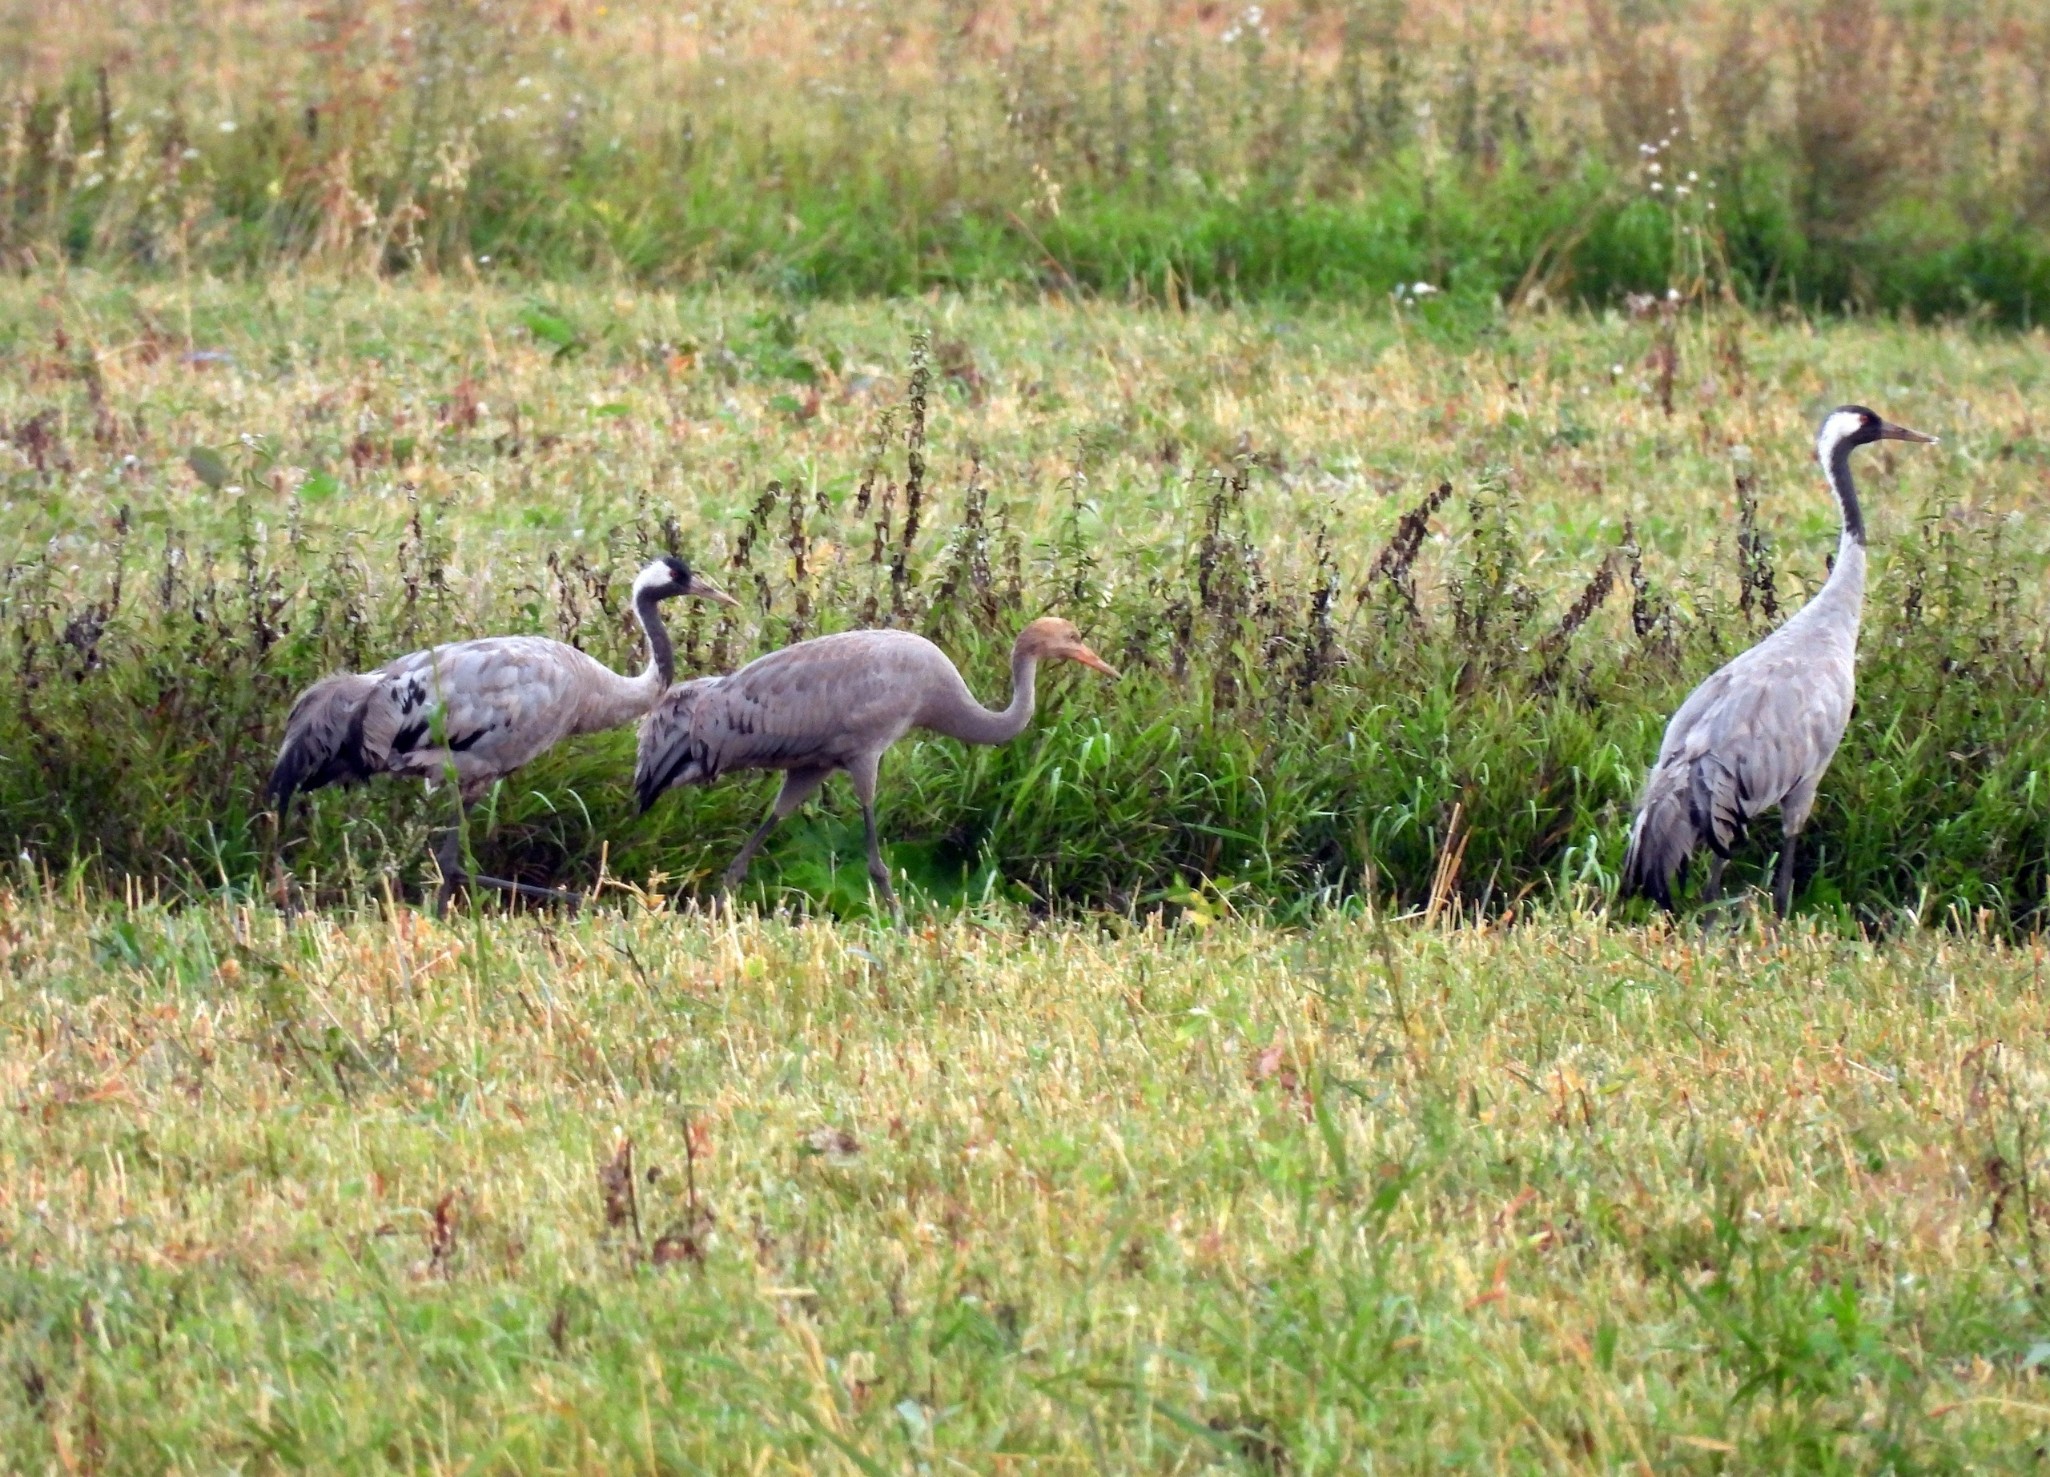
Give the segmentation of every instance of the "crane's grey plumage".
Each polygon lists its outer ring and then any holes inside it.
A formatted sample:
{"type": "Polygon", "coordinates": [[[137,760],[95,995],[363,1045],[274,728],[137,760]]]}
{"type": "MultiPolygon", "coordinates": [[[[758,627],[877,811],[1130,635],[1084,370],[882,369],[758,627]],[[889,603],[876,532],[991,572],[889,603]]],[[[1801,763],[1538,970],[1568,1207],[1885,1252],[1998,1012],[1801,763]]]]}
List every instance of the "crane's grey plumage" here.
{"type": "MultiPolygon", "coordinates": [[[[649,664],[638,676],[621,675],[566,643],[533,636],[492,637],[448,644],[399,657],[373,672],[336,674],[309,687],[294,704],[267,791],[283,826],[295,793],[390,774],[417,776],[431,784],[452,774],[465,808],[493,784],[569,736],[623,726],[651,710],[674,678],[673,648],[659,613],[659,602],[682,594],[736,603],[677,558],[665,555],[643,567],[633,585],[633,608],[649,647],[649,664]]],[[[437,854],[443,870],[442,904],[460,879],[452,829],[437,854]]],[[[495,879],[479,878],[495,886],[530,892],[495,879]]]]}
{"type": "Polygon", "coordinates": [[[1817,435],[1816,454],[1842,512],[1843,525],[1835,564],[1820,593],[1770,636],[1723,667],[1694,691],[1670,721],[1638,807],[1624,864],[1624,890],[1645,894],[1672,911],[1674,883],[1695,851],[1705,845],[1714,853],[1703,893],[1711,898],[1718,893],[1723,865],[1751,822],[1777,806],[1783,835],[1772,892],[1782,917],[1791,905],[1795,839],[1809,817],[1820,781],[1845,731],[1854,698],[1856,651],[1866,569],[1865,530],[1848,459],[1855,448],[1883,439],[1930,443],[1934,438],[1887,423],[1865,407],[1846,405],[1826,416],[1817,435]]]}
{"type": "Polygon", "coordinates": [[[884,899],[894,907],[894,892],[879,850],[873,809],[881,754],[915,726],[971,743],[1004,744],[1024,729],[1034,712],[1037,665],[1042,661],[1073,660],[1115,677],[1116,671],[1082,643],[1073,624],[1051,616],[1028,624],[1013,644],[1011,701],[1003,711],[990,711],[977,702],[951,661],[926,638],[901,630],[864,630],[820,637],[768,654],[728,676],[698,679],[675,686],[641,723],[635,783],[644,810],[673,785],[707,785],[725,773],[751,769],[782,769],[786,777],[769,816],[743,846],[723,878],[727,889],[737,885],[773,827],[814,794],[835,769],[847,772],[863,811],[870,873],[884,899]]]}

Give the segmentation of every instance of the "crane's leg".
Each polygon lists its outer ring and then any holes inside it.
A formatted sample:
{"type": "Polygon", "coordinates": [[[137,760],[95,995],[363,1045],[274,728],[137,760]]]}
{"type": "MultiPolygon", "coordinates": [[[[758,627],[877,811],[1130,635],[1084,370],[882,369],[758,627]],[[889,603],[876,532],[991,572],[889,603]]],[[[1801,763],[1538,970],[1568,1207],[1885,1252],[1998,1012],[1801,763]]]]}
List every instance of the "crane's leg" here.
{"type": "Polygon", "coordinates": [[[749,837],[722,877],[721,892],[730,892],[743,880],[754,858],[774,828],[816,793],[831,771],[826,768],[789,770],[769,815],[749,837]]]}
{"type": "Polygon", "coordinates": [[[1728,859],[1720,855],[1711,853],[1701,891],[1701,901],[1706,904],[1718,901],[1721,896],[1723,874],[1728,859]]]}
{"type": "MultiPolygon", "coordinates": [[[[575,911],[584,899],[579,894],[481,874],[470,874],[463,862],[463,826],[460,813],[457,823],[442,832],[434,854],[442,877],[433,906],[434,915],[438,918],[444,916],[448,904],[457,890],[472,884],[486,886],[509,895],[559,903],[575,911]]],[[[462,813],[468,813],[475,801],[467,797],[462,800],[462,813]]]]}
{"type": "Polygon", "coordinates": [[[888,867],[881,856],[874,807],[880,755],[866,755],[858,758],[848,767],[848,773],[863,812],[869,873],[886,905],[894,912],[899,910],[888,867]]]}
{"type": "Polygon", "coordinates": [[[1790,832],[1783,836],[1773,887],[1773,897],[1778,916],[1785,919],[1790,913],[1794,879],[1796,836],[1790,832]]]}
{"type": "Polygon", "coordinates": [[[1773,884],[1774,903],[1779,916],[1784,919],[1790,914],[1794,880],[1796,840],[1813,808],[1820,774],[1802,778],[1781,800],[1780,810],[1783,838],[1773,884]]]}
{"type": "Polygon", "coordinates": [[[441,834],[433,853],[442,878],[433,903],[433,915],[438,918],[444,916],[448,903],[455,893],[468,879],[462,864],[461,827],[459,823],[446,829],[441,834]]]}

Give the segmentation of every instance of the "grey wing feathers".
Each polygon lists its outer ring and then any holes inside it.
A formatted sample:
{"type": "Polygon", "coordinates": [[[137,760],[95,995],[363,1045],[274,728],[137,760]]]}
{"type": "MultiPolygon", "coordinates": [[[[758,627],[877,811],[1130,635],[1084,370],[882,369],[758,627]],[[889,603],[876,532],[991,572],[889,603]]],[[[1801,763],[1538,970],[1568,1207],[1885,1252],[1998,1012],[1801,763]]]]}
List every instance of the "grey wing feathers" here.
{"type": "Polygon", "coordinates": [[[509,774],[571,732],[576,714],[572,660],[582,654],[538,637],[500,637],[453,644],[399,658],[376,673],[380,689],[365,714],[365,748],[386,769],[435,777],[451,762],[465,779],[509,774]]]}
{"type": "Polygon", "coordinates": [[[286,734],[265,790],[268,800],[279,808],[281,823],[295,793],[337,783],[346,784],[367,779],[382,765],[373,765],[363,749],[363,724],[366,706],[377,690],[376,676],[343,672],[315,683],[299,695],[287,719],[286,734]]]}
{"type": "Polygon", "coordinates": [[[960,680],[942,654],[923,638],[903,631],[869,630],[822,636],[763,656],[730,676],[697,680],[674,687],[642,723],[635,785],[644,808],[673,785],[709,783],[724,773],[745,769],[842,768],[860,753],[879,753],[918,721],[933,683],[960,680]]]}
{"type": "Polygon", "coordinates": [[[635,787],[641,810],[646,811],[665,789],[680,785],[706,783],[715,776],[708,746],[696,720],[704,702],[723,679],[701,678],[674,686],[641,722],[638,735],[635,787]]]}
{"type": "Polygon", "coordinates": [[[572,648],[537,637],[500,637],[457,643],[405,655],[368,674],[339,674],[312,685],[295,703],[267,792],[284,807],[295,792],[396,771],[438,778],[451,763],[465,782],[496,777],[518,768],[573,730],[579,711],[577,683],[597,664],[572,648]]]}
{"type": "Polygon", "coordinates": [[[1851,667],[1806,650],[1760,646],[1712,676],[1693,693],[1672,718],[1634,820],[1622,875],[1626,892],[1642,893],[1671,909],[1673,884],[1692,853],[1704,846],[1725,858],[1758,816],[1778,805],[1796,827],[1843,734],[1851,703],[1851,667]]]}

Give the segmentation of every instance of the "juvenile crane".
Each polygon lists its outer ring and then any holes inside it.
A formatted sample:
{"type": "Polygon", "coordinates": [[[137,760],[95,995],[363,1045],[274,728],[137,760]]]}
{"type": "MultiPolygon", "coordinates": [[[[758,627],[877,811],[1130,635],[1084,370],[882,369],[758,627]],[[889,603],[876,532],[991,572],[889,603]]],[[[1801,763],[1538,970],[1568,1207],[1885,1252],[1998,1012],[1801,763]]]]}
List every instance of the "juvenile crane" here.
{"type": "MultiPolygon", "coordinates": [[[[430,785],[452,773],[465,810],[498,781],[569,736],[623,726],[650,712],[674,678],[673,646],[658,611],[661,601],[685,594],[729,605],[738,603],[673,556],[662,555],[641,569],[632,586],[632,606],[649,648],[649,664],[639,676],[621,676],[567,643],[534,636],[491,637],[448,644],[400,657],[369,673],[338,673],[310,686],[295,702],[267,789],[282,830],[295,793],[387,774],[419,776],[430,785]]],[[[435,906],[438,913],[465,878],[460,859],[460,825],[444,831],[435,855],[443,877],[435,906]]],[[[479,883],[530,896],[567,896],[497,878],[477,877],[479,883]]]]}
{"type": "Polygon", "coordinates": [[[1932,443],[1935,438],[1889,423],[1864,406],[1844,406],[1828,414],[1817,433],[1816,454],[1841,509],[1842,527],[1835,565],[1821,592],[1770,636],[1720,669],[1697,688],[1671,718],[1633,822],[1623,873],[1625,891],[1645,894],[1672,912],[1674,880],[1703,844],[1713,853],[1703,890],[1704,901],[1718,897],[1724,865],[1751,821],[1777,806],[1783,834],[1772,891],[1777,912],[1784,917],[1791,906],[1796,838],[1810,815],[1820,782],[1846,729],[1854,695],[1857,640],[1866,573],[1865,529],[1848,459],[1856,448],[1881,440],[1932,443]]]}
{"type": "Polygon", "coordinates": [[[699,679],[675,686],[641,724],[635,784],[644,811],[671,786],[709,784],[728,771],[782,769],[786,776],[768,817],[748,839],[723,876],[724,889],[737,886],[772,829],[814,794],[835,769],[847,772],[863,812],[869,872],[886,904],[896,907],[894,891],[878,845],[874,803],[881,754],[915,726],[981,746],[1007,743],[1026,727],[1034,711],[1037,666],[1043,661],[1075,661],[1115,678],[1117,671],[1084,644],[1072,623],[1050,616],[1028,623],[1013,645],[1011,702],[1001,712],[987,710],[974,698],[954,665],[930,640],[902,630],[865,630],[818,637],[763,656],[729,676],[699,679]]]}

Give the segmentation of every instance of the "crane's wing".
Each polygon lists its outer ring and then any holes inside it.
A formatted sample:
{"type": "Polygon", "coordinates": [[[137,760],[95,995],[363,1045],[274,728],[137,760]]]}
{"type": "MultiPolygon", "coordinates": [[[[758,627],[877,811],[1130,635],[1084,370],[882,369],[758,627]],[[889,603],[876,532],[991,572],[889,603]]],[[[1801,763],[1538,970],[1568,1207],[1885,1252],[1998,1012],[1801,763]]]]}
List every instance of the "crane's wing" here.
{"type": "Polygon", "coordinates": [[[1711,677],[1676,714],[1662,743],[1659,767],[1685,771],[1690,808],[1706,843],[1724,854],[1758,815],[1816,784],[1831,761],[1848,722],[1853,696],[1852,664],[1818,658],[1818,653],[1790,645],[1779,649],[1763,645],[1711,677]]]}
{"type": "Polygon", "coordinates": [[[641,725],[636,787],[644,807],[674,785],[708,783],[734,769],[843,768],[856,754],[884,750],[918,719],[930,684],[943,679],[959,684],[952,667],[931,643],[909,632],[883,630],[840,633],[807,641],[767,655],[729,676],[676,685],[641,725]]]}
{"type": "Polygon", "coordinates": [[[1768,642],[1736,659],[1701,684],[1671,719],[1634,820],[1624,871],[1625,887],[1652,896],[1669,907],[1672,881],[1689,856],[1703,844],[1726,857],[1752,821],[1774,806],[1803,812],[1789,817],[1798,824],[1845,731],[1854,695],[1854,668],[1849,654],[1798,642],[1768,642]]]}
{"type": "Polygon", "coordinates": [[[399,658],[376,672],[377,691],[364,710],[363,747],[366,755],[385,769],[432,776],[452,761],[464,775],[500,775],[512,771],[550,747],[568,732],[577,715],[581,654],[559,642],[533,637],[496,637],[451,644],[399,658]]]}
{"type": "Polygon", "coordinates": [[[635,791],[644,812],[664,790],[678,785],[708,783],[714,772],[709,769],[709,750],[699,729],[698,717],[708,698],[724,678],[706,677],[674,685],[638,725],[635,791]]]}

